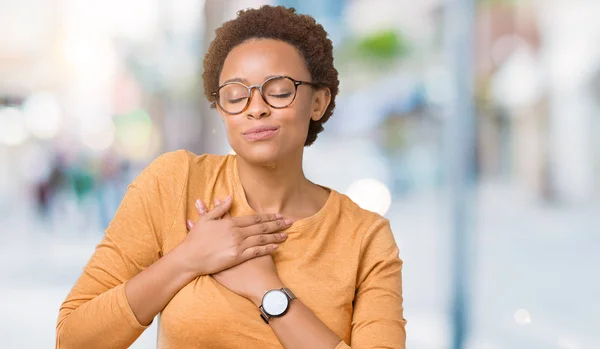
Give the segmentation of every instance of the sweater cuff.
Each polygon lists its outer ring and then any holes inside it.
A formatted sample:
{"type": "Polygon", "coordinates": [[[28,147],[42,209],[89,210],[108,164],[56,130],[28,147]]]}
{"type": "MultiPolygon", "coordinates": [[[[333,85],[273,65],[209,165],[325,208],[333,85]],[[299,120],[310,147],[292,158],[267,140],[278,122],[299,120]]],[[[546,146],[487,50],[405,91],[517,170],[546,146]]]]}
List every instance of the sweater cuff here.
{"type": "Polygon", "coordinates": [[[132,327],[134,329],[141,332],[148,328],[152,324],[153,320],[146,326],[142,325],[138,320],[135,315],[127,299],[125,291],[125,283],[117,286],[115,291],[117,294],[117,300],[121,314],[127,321],[132,327]]]}

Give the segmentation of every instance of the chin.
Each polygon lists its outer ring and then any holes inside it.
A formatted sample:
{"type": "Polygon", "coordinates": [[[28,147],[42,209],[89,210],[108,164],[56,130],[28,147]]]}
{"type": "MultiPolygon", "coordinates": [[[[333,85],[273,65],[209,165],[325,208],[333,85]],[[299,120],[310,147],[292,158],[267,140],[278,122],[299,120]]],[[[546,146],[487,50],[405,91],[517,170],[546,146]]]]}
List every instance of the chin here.
{"type": "Polygon", "coordinates": [[[251,146],[246,146],[244,150],[240,152],[237,152],[238,156],[242,157],[245,161],[251,164],[259,166],[272,166],[276,164],[281,157],[280,152],[276,150],[271,147],[251,146]]]}

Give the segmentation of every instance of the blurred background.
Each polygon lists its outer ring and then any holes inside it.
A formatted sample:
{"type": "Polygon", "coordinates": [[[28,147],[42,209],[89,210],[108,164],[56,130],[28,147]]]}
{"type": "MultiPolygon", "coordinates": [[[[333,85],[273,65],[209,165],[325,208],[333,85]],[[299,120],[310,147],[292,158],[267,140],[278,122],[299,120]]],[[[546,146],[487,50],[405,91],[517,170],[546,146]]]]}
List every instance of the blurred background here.
{"type": "MultiPolygon", "coordinates": [[[[206,0],[0,0],[0,335],[4,348],[53,348],[58,309],[99,242],[130,181],[158,154],[182,148],[195,152],[225,154],[231,151],[216,111],[210,110],[201,90],[202,59],[216,28],[240,9],[269,4],[289,5],[316,18],[331,35],[341,82],[336,111],[315,144],[306,150],[306,174],[314,181],[350,195],[359,205],[389,217],[404,260],[404,291],[409,349],[455,348],[492,349],[517,348],[600,349],[600,155],[600,0],[316,0],[228,1],[206,0]]],[[[155,322],[131,348],[154,348],[156,339],[155,322]]]]}

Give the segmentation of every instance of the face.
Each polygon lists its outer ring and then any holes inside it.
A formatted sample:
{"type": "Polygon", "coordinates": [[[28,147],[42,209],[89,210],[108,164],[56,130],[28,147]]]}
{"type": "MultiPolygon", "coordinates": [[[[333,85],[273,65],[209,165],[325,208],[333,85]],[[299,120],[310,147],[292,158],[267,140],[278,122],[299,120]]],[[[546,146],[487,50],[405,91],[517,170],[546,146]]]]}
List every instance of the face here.
{"type": "MultiPolygon", "coordinates": [[[[327,89],[316,89],[308,85],[299,85],[293,102],[285,108],[274,108],[265,102],[257,89],[253,89],[248,106],[243,112],[233,115],[217,107],[224,122],[229,142],[233,150],[246,161],[254,164],[271,165],[291,156],[301,156],[308,131],[310,120],[319,120],[323,115],[330,101],[330,97],[327,89]]],[[[269,39],[252,39],[233,48],[226,58],[219,79],[220,86],[229,81],[238,81],[248,86],[261,84],[271,76],[288,76],[296,80],[311,82],[311,76],[302,57],[295,47],[285,42],[269,39]]],[[[265,96],[269,93],[274,100],[290,92],[264,87],[263,92],[265,96]]],[[[245,104],[245,100],[240,101],[231,95],[231,102],[245,104]]]]}

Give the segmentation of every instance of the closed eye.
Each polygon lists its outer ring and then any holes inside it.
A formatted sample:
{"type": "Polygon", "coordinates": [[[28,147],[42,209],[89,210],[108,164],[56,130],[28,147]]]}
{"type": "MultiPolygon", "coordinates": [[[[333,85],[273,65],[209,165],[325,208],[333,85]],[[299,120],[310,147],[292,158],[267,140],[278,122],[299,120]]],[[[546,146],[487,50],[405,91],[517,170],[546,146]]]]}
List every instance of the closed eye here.
{"type": "Polygon", "coordinates": [[[230,99],[226,100],[228,101],[228,103],[232,104],[239,103],[247,99],[248,98],[244,97],[242,98],[230,99]]]}
{"type": "Polygon", "coordinates": [[[282,98],[289,98],[292,94],[290,91],[289,93],[277,94],[272,94],[268,95],[271,97],[280,98],[284,99],[282,98]]]}

